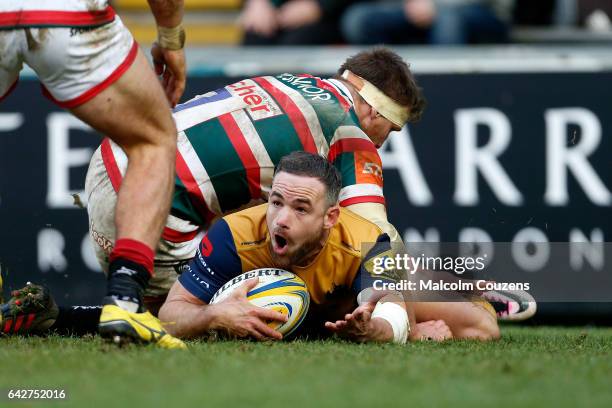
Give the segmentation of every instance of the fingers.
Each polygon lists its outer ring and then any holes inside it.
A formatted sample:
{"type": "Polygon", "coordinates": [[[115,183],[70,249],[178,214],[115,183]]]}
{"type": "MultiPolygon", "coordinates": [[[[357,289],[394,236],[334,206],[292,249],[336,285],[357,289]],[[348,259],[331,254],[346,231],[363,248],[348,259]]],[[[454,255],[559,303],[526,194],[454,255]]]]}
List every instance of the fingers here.
{"type": "Polygon", "coordinates": [[[178,103],[185,89],[186,81],[186,75],[184,50],[172,50],[162,49],[156,42],[151,49],[151,53],[156,74],[162,76],[162,85],[169,103],[173,107],[178,103]]]}
{"type": "Polygon", "coordinates": [[[282,335],[278,332],[261,323],[254,322],[237,332],[234,333],[234,336],[238,338],[245,338],[249,337],[254,339],[258,341],[275,340],[282,340],[282,335]]]}
{"type": "Polygon", "coordinates": [[[356,308],[352,313],[344,315],[344,320],[338,320],[335,322],[326,321],[324,326],[329,330],[335,332],[342,332],[352,328],[356,328],[361,326],[366,323],[371,319],[371,313],[370,306],[366,303],[356,308]]]}
{"type": "Polygon", "coordinates": [[[352,314],[353,318],[358,321],[362,322],[366,322],[370,320],[372,315],[373,307],[370,308],[368,304],[364,304],[355,309],[352,314]]]}
{"type": "Polygon", "coordinates": [[[282,340],[283,336],[280,332],[270,327],[258,317],[254,315],[247,316],[240,318],[226,327],[229,334],[234,337],[241,338],[251,337],[260,341],[272,339],[273,340],[282,340]]]}
{"type": "Polygon", "coordinates": [[[233,298],[246,298],[248,292],[252,289],[256,287],[259,282],[259,278],[253,278],[246,281],[235,290],[230,297],[233,298]]]}
{"type": "Polygon", "coordinates": [[[361,309],[369,311],[371,313],[373,312],[379,299],[378,299],[374,301],[368,301],[361,304],[356,310],[359,309],[361,309]]]}
{"type": "Polygon", "coordinates": [[[160,47],[158,43],[154,43],[151,49],[151,54],[154,66],[155,71],[158,76],[162,74],[164,69],[164,60],[162,52],[160,47]]]}
{"type": "Polygon", "coordinates": [[[331,322],[329,321],[325,322],[325,328],[333,332],[339,333],[345,331],[348,326],[348,322],[344,320],[338,320],[335,322],[331,322]]]}
{"type": "Polygon", "coordinates": [[[281,340],[283,335],[279,332],[273,329],[261,321],[256,319],[252,323],[251,330],[255,338],[259,340],[270,339],[281,340]]]}
{"type": "Polygon", "coordinates": [[[177,104],[185,89],[186,81],[185,56],[183,50],[178,50],[176,51],[168,51],[172,56],[167,58],[169,60],[168,65],[172,74],[172,86],[169,95],[170,100],[173,105],[177,104]]]}
{"type": "Polygon", "coordinates": [[[163,80],[163,85],[166,96],[171,106],[174,107],[179,101],[184,91],[185,87],[185,81],[177,78],[170,73],[167,68],[164,73],[163,80]]]}
{"type": "Polygon", "coordinates": [[[252,315],[264,321],[277,321],[283,323],[287,322],[288,319],[287,316],[277,311],[269,309],[258,307],[254,307],[251,312],[252,315]]]}

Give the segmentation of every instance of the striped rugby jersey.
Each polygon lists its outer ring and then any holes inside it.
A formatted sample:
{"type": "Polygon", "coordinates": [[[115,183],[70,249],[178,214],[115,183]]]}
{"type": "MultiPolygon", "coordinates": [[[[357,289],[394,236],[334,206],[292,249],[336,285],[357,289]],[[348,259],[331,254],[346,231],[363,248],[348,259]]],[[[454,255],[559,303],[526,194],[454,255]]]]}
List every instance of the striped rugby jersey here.
{"type": "MultiPolygon", "coordinates": [[[[246,79],[200,96],[176,107],[173,115],[177,126],[178,136],[175,189],[171,211],[164,238],[173,242],[181,242],[194,235],[200,227],[208,225],[211,219],[256,201],[266,200],[271,187],[274,168],[282,156],[294,151],[304,150],[326,156],[342,174],[341,206],[369,202],[384,203],[383,191],[382,164],[375,146],[359,126],[349,91],[339,81],[322,79],[308,75],[283,74],[274,77],[268,76],[246,79]]],[[[127,165],[127,158],[121,149],[107,138],[102,145],[102,157],[111,180],[117,190],[127,165]]]]}

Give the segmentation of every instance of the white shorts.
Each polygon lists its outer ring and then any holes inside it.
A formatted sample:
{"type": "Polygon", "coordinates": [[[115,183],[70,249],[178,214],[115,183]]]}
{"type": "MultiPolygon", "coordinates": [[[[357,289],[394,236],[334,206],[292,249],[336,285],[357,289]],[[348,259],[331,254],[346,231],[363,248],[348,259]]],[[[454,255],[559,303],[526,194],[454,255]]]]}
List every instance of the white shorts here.
{"type": "Polygon", "coordinates": [[[131,34],[117,15],[111,23],[92,28],[51,27],[47,28],[17,28],[0,31],[0,99],[6,96],[16,84],[24,62],[35,71],[44,88],[43,92],[61,107],[73,108],[88,101],[117,80],[132,64],[137,54],[138,47],[131,34]]]}
{"type": "MultiPolygon", "coordinates": [[[[111,144],[106,140],[101,147],[96,150],[90,163],[86,178],[85,189],[88,202],[87,207],[89,219],[89,229],[94,245],[96,256],[104,272],[108,274],[109,257],[114,245],[116,233],[115,224],[115,208],[117,200],[116,188],[108,175],[102,155],[103,147],[110,148],[111,144]]],[[[199,229],[185,221],[169,215],[164,234],[171,228],[176,233],[171,235],[177,235],[176,230],[194,230],[195,236],[181,242],[174,242],[169,239],[162,238],[156,251],[154,263],[154,273],[145,292],[146,297],[158,297],[166,295],[176,280],[181,270],[194,255],[205,233],[205,229],[199,229]]],[[[116,145],[112,144],[117,160],[128,160],[116,145]]]]}

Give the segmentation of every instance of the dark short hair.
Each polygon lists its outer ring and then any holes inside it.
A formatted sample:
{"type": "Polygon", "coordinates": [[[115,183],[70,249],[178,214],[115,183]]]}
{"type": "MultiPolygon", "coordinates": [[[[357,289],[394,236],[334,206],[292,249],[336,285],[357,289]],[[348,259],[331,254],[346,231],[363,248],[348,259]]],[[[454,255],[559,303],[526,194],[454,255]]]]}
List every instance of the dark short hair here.
{"type": "Polygon", "coordinates": [[[388,48],[384,47],[376,47],[358,53],[348,58],[342,65],[338,71],[336,78],[340,79],[343,72],[348,70],[370,82],[388,96],[403,106],[408,106],[410,111],[409,122],[419,121],[425,106],[425,100],[407,63],[397,54],[388,48]]]}
{"type": "Polygon", "coordinates": [[[326,189],[326,198],[329,206],[335,205],[338,201],[341,184],[341,176],[337,169],[325,158],[317,154],[301,151],[295,151],[281,158],[275,170],[274,175],[283,172],[300,176],[306,176],[316,178],[323,183],[326,189]]]}

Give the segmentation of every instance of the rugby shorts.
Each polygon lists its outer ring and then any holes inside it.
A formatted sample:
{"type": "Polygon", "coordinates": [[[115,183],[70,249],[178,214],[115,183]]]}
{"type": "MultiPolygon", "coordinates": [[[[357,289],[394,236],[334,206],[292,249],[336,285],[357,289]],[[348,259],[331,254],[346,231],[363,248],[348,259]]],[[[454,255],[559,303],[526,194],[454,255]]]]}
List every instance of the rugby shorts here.
{"type": "Polygon", "coordinates": [[[9,94],[16,85],[24,63],[34,70],[43,86],[43,93],[60,106],[66,108],[74,108],[88,101],[120,78],[131,65],[137,56],[138,46],[131,34],[116,15],[112,22],[96,27],[59,27],[37,28],[28,27],[0,30],[0,100],[9,94]]]}

